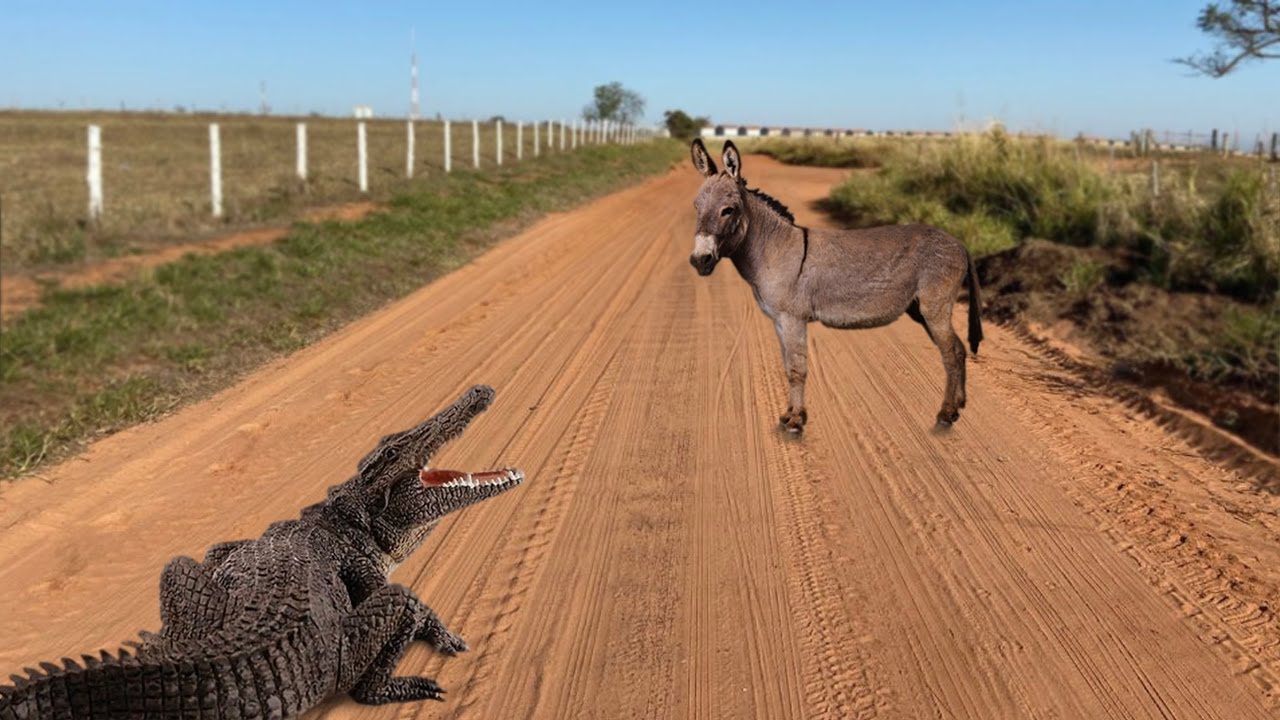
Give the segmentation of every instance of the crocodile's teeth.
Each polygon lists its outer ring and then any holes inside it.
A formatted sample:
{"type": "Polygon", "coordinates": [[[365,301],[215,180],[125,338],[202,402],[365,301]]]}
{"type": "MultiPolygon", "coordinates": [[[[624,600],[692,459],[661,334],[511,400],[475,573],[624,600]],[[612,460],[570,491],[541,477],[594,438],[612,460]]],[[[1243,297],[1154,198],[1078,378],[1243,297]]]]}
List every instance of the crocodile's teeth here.
{"type": "Polygon", "coordinates": [[[457,487],[474,488],[501,485],[524,478],[518,469],[509,468],[503,470],[471,473],[443,470],[423,470],[420,475],[427,484],[433,487],[457,487]],[[449,478],[440,483],[431,476],[439,477],[441,474],[449,478]]]}
{"type": "Polygon", "coordinates": [[[509,468],[499,471],[495,471],[476,474],[466,473],[443,484],[442,487],[467,487],[472,488],[504,484],[523,477],[519,470],[509,468]]]}

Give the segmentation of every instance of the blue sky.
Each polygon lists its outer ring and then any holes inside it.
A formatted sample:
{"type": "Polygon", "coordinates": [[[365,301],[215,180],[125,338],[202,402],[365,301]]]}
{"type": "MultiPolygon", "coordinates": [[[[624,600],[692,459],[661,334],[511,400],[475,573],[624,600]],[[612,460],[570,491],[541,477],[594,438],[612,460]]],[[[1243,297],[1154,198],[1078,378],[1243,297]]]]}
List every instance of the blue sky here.
{"type": "Polygon", "coordinates": [[[564,118],[578,114],[596,84],[618,80],[648,98],[648,120],[659,120],[664,109],[679,108],[724,122],[907,129],[949,129],[999,118],[1014,129],[1121,136],[1136,126],[1175,131],[1227,128],[1246,136],[1280,129],[1280,61],[1250,64],[1223,80],[1195,77],[1168,59],[1210,47],[1193,23],[1203,0],[1147,0],[1056,2],[976,0],[961,3],[827,2],[537,2],[249,2],[76,2],[0,0],[0,107],[189,107],[236,110],[257,108],[259,81],[265,82],[275,112],[348,114],[353,103],[371,104],[379,115],[403,115],[408,109],[409,27],[416,27],[424,114],[455,117],[564,118]]]}

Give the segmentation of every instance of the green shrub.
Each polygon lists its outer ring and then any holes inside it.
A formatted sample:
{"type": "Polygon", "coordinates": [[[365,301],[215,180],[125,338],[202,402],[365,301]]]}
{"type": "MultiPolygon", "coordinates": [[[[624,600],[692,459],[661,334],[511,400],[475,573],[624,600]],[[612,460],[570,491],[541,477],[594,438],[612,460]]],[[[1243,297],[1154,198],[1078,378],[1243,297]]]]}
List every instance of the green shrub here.
{"type": "Polygon", "coordinates": [[[843,168],[864,168],[877,167],[890,155],[891,149],[886,142],[864,138],[844,138],[840,139],[816,138],[790,139],[779,138],[753,141],[749,148],[751,152],[767,155],[787,164],[843,168]]]}
{"type": "MultiPolygon", "coordinates": [[[[1269,189],[1261,171],[1239,169],[1209,157],[1188,170],[1162,165],[1162,188],[1156,195],[1146,174],[1109,175],[1082,160],[1079,149],[1045,139],[1018,141],[998,127],[982,136],[920,146],[916,153],[899,151],[889,156],[876,175],[854,175],[832,192],[828,203],[838,216],[859,226],[918,221],[938,226],[964,240],[976,256],[998,251],[1032,236],[1077,246],[1122,247],[1136,258],[1143,276],[1152,283],[1169,288],[1217,290],[1254,303],[1277,297],[1280,263],[1280,193],[1269,189]]],[[[804,157],[803,143],[792,151],[796,157],[804,157]]]]}
{"type": "Polygon", "coordinates": [[[1101,284],[1105,276],[1105,267],[1100,263],[1086,259],[1080,259],[1075,262],[1062,275],[1060,279],[1067,292],[1072,296],[1078,299],[1086,297],[1101,284]]]}

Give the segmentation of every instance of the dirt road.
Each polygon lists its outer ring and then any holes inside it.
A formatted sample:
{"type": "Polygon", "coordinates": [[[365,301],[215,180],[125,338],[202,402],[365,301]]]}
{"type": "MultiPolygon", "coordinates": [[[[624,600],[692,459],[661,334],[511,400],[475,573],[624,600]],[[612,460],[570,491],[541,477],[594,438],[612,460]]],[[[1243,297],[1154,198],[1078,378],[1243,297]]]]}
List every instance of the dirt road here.
{"type": "MultiPolygon", "coordinates": [[[[475,650],[446,660],[415,647],[400,669],[434,675],[450,690],[449,703],[372,709],[337,699],[321,710],[335,717],[747,718],[862,717],[1262,718],[1280,715],[1280,629],[1274,613],[1280,582],[1280,501],[1227,469],[1216,467],[1161,427],[1081,384],[1013,334],[989,325],[982,359],[969,367],[969,407],[951,432],[932,429],[943,378],[935,347],[909,320],[873,332],[814,331],[811,336],[810,426],[802,441],[789,440],[773,428],[785,397],[775,336],[730,265],[700,279],[688,265],[697,174],[685,169],[544,221],[470,265],[195,407],[100,442],[79,459],[0,489],[0,670],[107,645],[158,624],[156,581],[164,561],[176,554],[200,555],[211,542],[255,535],[344,479],[379,435],[422,419],[474,381],[498,388],[495,407],[438,460],[443,467],[518,463],[531,478],[524,487],[448,520],[394,579],[413,587],[475,650]]],[[[753,156],[744,172],[810,223],[822,222],[810,208],[840,173],[781,166],[753,156]]]]}

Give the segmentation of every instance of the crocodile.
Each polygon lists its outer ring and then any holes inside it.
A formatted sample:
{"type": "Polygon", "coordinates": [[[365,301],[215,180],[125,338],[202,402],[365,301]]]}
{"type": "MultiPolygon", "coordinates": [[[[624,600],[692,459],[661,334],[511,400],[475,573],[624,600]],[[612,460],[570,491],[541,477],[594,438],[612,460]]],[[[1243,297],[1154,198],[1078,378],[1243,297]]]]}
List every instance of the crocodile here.
{"type": "Polygon", "coordinates": [[[432,468],[428,460],[492,403],[494,391],[486,386],[474,386],[444,410],[413,428],[384,437],[359,463],[355,476],[329,489],[324,500],[303,509],[298,518],[274,523],[258,538],[212,545],[201,562],[181,555],[165,565],[160,580],[160,631],[144,632],[120,649],[25,669],[26,675],[10,675],[11,685],[0,686],[0,720],[47,720],[177,718],[184,720],[272,720],[298,716],[330,696],[345,692],[358,703],[377,704],[444,699],[445,690],[431,678],[393,676],[396,665],[412,641],[421,641],[449,656],[470,649],[410,588],[390,582],[389,573],[418,547],[445,515],[518,486],[525,476],[516,468],[474,473],[432,468]]]}

